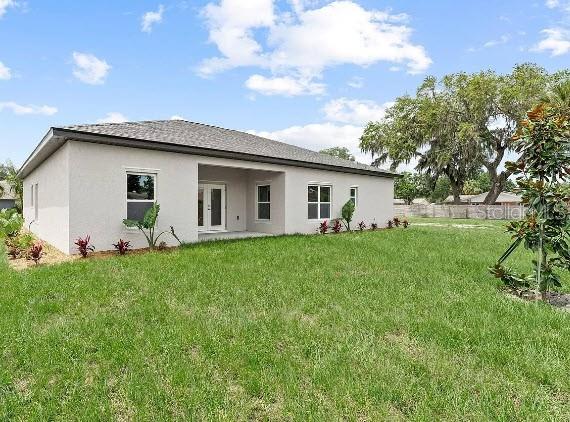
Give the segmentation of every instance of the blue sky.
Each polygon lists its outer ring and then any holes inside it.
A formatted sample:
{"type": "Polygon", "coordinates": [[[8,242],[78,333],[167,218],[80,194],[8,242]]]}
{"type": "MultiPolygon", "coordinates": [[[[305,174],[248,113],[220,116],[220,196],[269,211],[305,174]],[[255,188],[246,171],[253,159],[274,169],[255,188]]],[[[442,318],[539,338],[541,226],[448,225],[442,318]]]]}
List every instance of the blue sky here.
{"type": "Polygon", "coordinates": [[[532,61],[553,72],[570,64],[570,0],[504,1],[328,1],[312,0],[140,1],[0,0],[0,162],[10,158],[19,166],[51,126],[108,121],[169,119],[176,116],[195,121],[248,131],[314,149],[338,145],[349,147],[363,162],[369,158],[358,154],[358,137],[366,120],[381,118],[384,108],[399,95],[413,92],[424,77],[462,71],[489,69],[507,73],[516,63],[532,61]]]}

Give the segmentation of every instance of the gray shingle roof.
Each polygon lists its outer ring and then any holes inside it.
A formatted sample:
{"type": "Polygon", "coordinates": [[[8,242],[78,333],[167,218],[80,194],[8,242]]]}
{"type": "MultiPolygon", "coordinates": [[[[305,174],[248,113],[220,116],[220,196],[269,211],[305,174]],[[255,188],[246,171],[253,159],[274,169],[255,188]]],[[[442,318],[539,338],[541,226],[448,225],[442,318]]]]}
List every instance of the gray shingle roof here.
{"type": "Polygon", "coordinates": [[[68,131],[124,138],[182,146],[187,146],[209,150],[227,151],[235,153],[308,163],[313,164],[360,170],[393,176],[392,172],[367,165],[326,155],[306,149],[243,132],[182,120],[160,120],[154,121],[77,125],[60,128],[68,131]]]}

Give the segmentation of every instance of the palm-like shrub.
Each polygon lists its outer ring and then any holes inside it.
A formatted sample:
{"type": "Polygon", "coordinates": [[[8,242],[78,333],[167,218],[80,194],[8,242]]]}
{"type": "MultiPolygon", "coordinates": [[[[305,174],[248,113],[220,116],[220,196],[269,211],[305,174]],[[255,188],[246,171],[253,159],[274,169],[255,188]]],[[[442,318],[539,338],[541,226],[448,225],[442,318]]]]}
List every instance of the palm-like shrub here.
{"type": "Polygon", "coordinates": [[[43,244],[40,242],[35,242],[30,248],[27,255],[29,259],[33,261],[37,265],[42,258],[44,254],[43,249],[43,244]]]}
{"type": "Polygon", "coordinates": [[[319,225],[319,226],[318,230],[320,234],[326,234],[330,228],[327,220],[323,220],[319,225]]]}
{"type": "Polygon", "coordinates": [[[114,247],[120,255],[125,255],[130,249],[130,241],[124,241],[123,239],[119,239],[119,241],[115,244],[113,244],[114,247]]]}
{"type": "Polygon", "coordinates": [[[95,248],[90,242],[90,237],[88,234],[85,238],[81,238],[81,237],[76,240],[74,244],[77,246],[77,249],[80,255],[84,258],[86,258],[90,252],[94,252],[95,248]]]}
{"type": "Polygon", "coordinates": [[[522,194],[523,202],[528,208],[524,219],[509,223],[506,230],[512,234],[513,242],[490,271],[507,285],[518,288],[535,286],[544,301],[549,288],[560,287],[560,278],[556,269],[570,270],[570,215],[567,205],[570,198],[562,185],[570,174],[570,112],[543,102],[527,113],[528,118],[522,121],[520,130],[515,137],[517,150],[521,155],[517,161],[507,163],[506,167],[517,176],[518,191],[522,194]],[[518,274],[502,265],[511,254],[521,244],[536,254],[533,264],[533,271],[530,275],[518,274]]]}
{"type": "MultiPolygon", "coordinates": [[[[156,226],[160,210],[160,206],[158,203],[154,203],[152,207],[147,210],[143,218],[141,221],[126,219],[123,220],[123,224],[127,227],[137,228],[142,232],[146,239],[151,250],[156,248],[159,238],[165,233],[169,232],[168,230],[163,231],[156,235],[156,226]]],[[[178,238],[174,233],[174,228],[170,226],[170,233],[180,242],[178,238]]]]}
{"type": "Polygon", "coordinates": [[[333,224],[332,227],[332,231],[337,234],[341,232],[342,228],[342,225],[339,219],[335,219],[333,224]]]}

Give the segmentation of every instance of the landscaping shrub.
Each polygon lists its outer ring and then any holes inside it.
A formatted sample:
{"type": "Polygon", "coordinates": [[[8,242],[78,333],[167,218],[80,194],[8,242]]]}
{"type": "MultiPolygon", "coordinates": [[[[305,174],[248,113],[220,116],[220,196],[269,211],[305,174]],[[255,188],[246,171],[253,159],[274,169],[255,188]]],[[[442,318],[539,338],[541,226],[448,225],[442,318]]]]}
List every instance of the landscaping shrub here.
{"type": "Polygon", "coordinates": [[[373,222],[372,222],[370,226],[371,230],[375,231],[376,229],[377,231],[378,225],[375,221],[373,222]]]}
{"type": "Polygon", "coordinates": [[[325,220],[321,222],[319,226],[318,231],[321,234],[326,234],[330,228],[327,220],[325,220]]]}
{"type": "Polygon", "coordinates": [[[167,243],[165,241],[161,241],[158,246],[158,250],[161,251],[163,251],[167,249],[167,243]]]}
{"type": "Polygon", "coordinates": [[[43,256],[44,252],[43,251],[43,245],[42,243],[38,241],[38,242],[34,243],[28,251],[27,258],[33,261],[37,265],[43,256]]]}
{"type": "Polygon", "coordinates": [[[119,241],[115,244],[113,244],[113,245],[120,255],[125,255],[130,249],[130,243],[129,241],[125,241],[121,239],[119,239],[119,241]]]}
{"type": "Polygon", "coordinates": [[[388,220],[387,224],[387,228],[390,229],[392,229],[394,226],[394,224],[392,220],[388,220]]]}
{"type": "Polygon", "coordinates": [[[12,237],[6,237],[5,242],[6,246],[8,255],[13,259],[25,256],[26,252],[30,249],[34,242],[33,237],[31,233],[21,233],[16,236],[12,237]]]}
{"type": "Polygon", "coordinates": [[[404,228],[408,228],[409,224],[409,221],[406,219],[405,218],[402,222],[403,229],[404,228]]]}
{"type": "Polygon", "coordinates": [[[84,239],[80,238],[77,239],[75,243],[77,247],[78,252],[80,253],[83,258],[85,258],[88,256],[89,252],[92,252],[96,249],[90,243],[90,237],[88,234],[84,239]]]}
{"type": "Polygon", "coordinates": [[[341,222],[337,219],[333,221],[335,222],[334,223],[332,227],[332,231],[335,233],[340,233],[342,229],[342,226],[341,222]]]}
{"type": "MultiPolygon", "coordinates": [[[[147,240],[149,249],[153,250],[156,246],[160,237],[169,231],[164,231],[156,235],[156,225],[161,206],[157,203],[154,203],[152,207],[147,210],[142,221],[126,219],[123,220],[123,224],[127,227],[138,228],[143,234],[147,240]]],[[[173,226],[170,226],[170,232],[179,243],[181,243],[177,236],[175,235],[173,226]]]]}
{"type": "Polygon", "coordinates": [[[395,227],[399,227],[401,223],[401,221],[398,217],[394,217],[393,219],[393,223],[395,227]]]}
{"type": "Polygon", "coordinates": [[[358,223],[358,227],[360,231],[364,231],[362,230],[366,229],[366,223],[365,225],[364,221],[362,221],[358,223]]]}
{"type": "Polygon", "coordinates": [[[0,237],[12,237],[17,236],[21,229],[23,225],[24,221],[23,217],[18,213],[16,209],[2,209],[0,212],[0,237]]]}
{"type": "Polygon", "coordinates": [[[517,176],[517,191],[522,193],[522,202],[528,206],[524,219],[507,224],[507,231],[511,233],[514,241],[490,271],[508,286],[520,288],[527,288],[534,284],[542,299],[546,301],[548,289],[561,286],[561,279],[556,270],[570,270],[570,247],[568,241],[570,237],[570,214],[567,203],[570,199],[564,186],[570,174],[570,158],[568,151],[570,140],[570,112],[568,107],[560,107],[547,103],[541,103],[527,113],[527,119],[522,121],[519,130],[513,139],[516,141],[515,150],[521,154],[517,162],[506,162],[506,168],[517,176]],[[533,261],[533,271],[531,275],[519,274],[502,266],[504,262],[521,243],[535,254],[533,261]]]}
{"type": "Polygon", "coordinates": [[[350,231],[350,224],[353,218],[354,213],[355,209],[355,205],[353,201],[350,199],[343,205],[341,212],[342,219],[347,231],[350,231]]]}

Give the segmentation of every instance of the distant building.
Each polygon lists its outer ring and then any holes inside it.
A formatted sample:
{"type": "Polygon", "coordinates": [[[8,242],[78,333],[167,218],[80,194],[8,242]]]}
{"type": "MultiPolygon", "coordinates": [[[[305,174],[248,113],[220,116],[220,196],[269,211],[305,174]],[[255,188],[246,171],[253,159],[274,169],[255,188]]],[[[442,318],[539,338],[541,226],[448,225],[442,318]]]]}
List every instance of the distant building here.
{"type": "Polygon", "coordinates": [[[2,189],[0,189],[0,209],[12,208],[15,207],[15,197],[12,192],[9,184],[5,181],[0,181],[0,185],[2,189]]]}
{"type": "MultiPolygon", "coordinates": [[[[413,206],[414,205],[429,205],[430,201],[428,199],[424,198],[417,198],[412,201],[413,206]]],[[[405,199],[395,198],[393,202],[394,205],[406,205],[405,199]]]]}
{"type": "MultiPolygon", "coordinates": [[[[496,200],[492,205],[512,205],[516,206],[522,204],[522,198],[518,195],[513,193],[507,192],[501,192],[496,200]]],[[[483,204],[488,192],[486,192],[476,195],[460,195],[461,204],[475,205],[479,205],[483,204]]],[[[453,204],[453,196],[451,195],[444,200],[444,204],[453,204]]]]}
{"type": "MultiPolygon", "coordinates": [[[[479,195],[460,195],[460,204],[464,205],[472,203],[471,202],[471,198],[472,198],[479,195]]],[[[453,195],[449,195],[443,202],[445,204],[452,204],[454,203],[454,199],[453,195]]]]}

